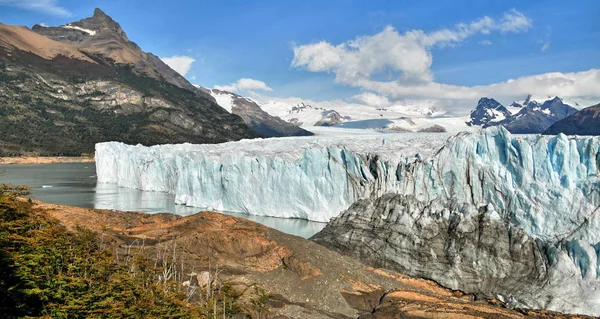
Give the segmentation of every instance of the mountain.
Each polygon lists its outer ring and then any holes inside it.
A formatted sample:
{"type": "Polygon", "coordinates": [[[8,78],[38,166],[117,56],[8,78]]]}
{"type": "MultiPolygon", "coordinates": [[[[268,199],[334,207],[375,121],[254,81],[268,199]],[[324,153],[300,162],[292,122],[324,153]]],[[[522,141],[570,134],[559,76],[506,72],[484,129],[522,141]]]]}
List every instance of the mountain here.
{"type": "Polygon", "coordinates": [[[158,57],[150,53],[143,52],[141,48],[129,39],[118,23],[100,9],[96,8],[92,17],[57,27],[48,27],[37,24],[32,27],[33,31],[56,41],[70,44],[81,50],[93,54],[98,54],[108,58],[119,64],[130,64],[135,74],[142,74],[154,78],[161,78],[174,85],[196,92],[203,92],[191,84],[182,76],[167,65],[158,57]]]}
{"type": "Polygon", "coordinates": [[[508,118],[512,115],[510,111],[494,99],[484,97],[479,100],[477,105],[475,109],[470,113],[469,118],[470,119],[467,123],[467,125],[476,125],[480,126],[485,127],[496,125],[501,122],[508,118]]]}
{"type": "Polygon", "coordinates": [[[117,23],[97,8],[93,17],[59,27],[34,26],[33,30],[23,27],[0,24],[0,155],[6,156],[36,153],[43,155],[76,155],[93,152],[95,143],[105,141],[121,141],[127,143],[149,145],[171,143],[215,143],[257,137],[242,119],[223,110],[209,94],[193,86],[154,55],[144,52],[134,43],[130,41],[117,23]]]}
{"type": "Polygon", "coordinates": [[[334,110],[330,110],[323,113],[323,118],[314,124],[316,126],[334,126],[340,124],[344,122],[344,118],[337,112],[334,110]]]}
{"type": "Polygon", "coordinates": [[[557,134],[561,133],[569,135],[600,135],[600,103],[586,108],[574,114],[555,123],[546,130],[543,134],[557,134]]]}
{"type": "Polygon", "coordinates": [[[531,101],[526,105],[517,113],[502,123],[511,133],[520,134],[537,134],[542,133],[559,120],[563,119],[577,112],[578,110],[562,101],[558,96],[540,103],[536,101],[531,101]]]}
{"type": "Polygon", "coordinates": [[[309,136],[314,134],[292,123],[285,121],[278,117],[270,115],[266,112],[252,99],[230,92],[214,89],[207,89],[218,104],[230,113],[240,116],[244,121],[253,131],[262,136],[267,137],[300,136],[309,136]]]}
{"type": "Polygon", "coordinates": [[[544,101],[534,100],[529,96],[522,102],[513,102],[508,109],[500,104],[500,103],[493,99],[487,98],[481,98],[478,103],[477,107],[470,113],[467,125],[476,125],[484,127],[502,125],[513,134],[539,134],[544,132],[553,124],[577,112],[577,109],[563,102],[558,96],[544,101]]]}

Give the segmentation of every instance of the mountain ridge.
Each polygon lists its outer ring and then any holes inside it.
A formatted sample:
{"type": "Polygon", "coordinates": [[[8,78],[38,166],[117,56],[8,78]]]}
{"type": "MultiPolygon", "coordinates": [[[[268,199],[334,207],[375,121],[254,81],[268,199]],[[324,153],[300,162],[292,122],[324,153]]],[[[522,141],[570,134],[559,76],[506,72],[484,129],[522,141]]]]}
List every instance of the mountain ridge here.
{"type": "Polygon", "coordinates": [[[114,140],[135,144],[152,145],[170,143],[215,143],[257,137],[239,117],[228,113],[219,106],[210,95],[192,86],[193,90],[187,88],[189,82],[179,75],[171,77],[174,72],[155,56],[146,54],[134,43],[129,41],[119,25],[98,9],[94,17],[74,22],[76,27],[87,31],[72,28],[52,27],[43,30],[55,37],[68,36],[69,41],[59,42],[27,28],[0,24],[0,156],[12,156],[30,153],[45,155],[76,155],[93,152],[95,143],[114,140]],[[131,59],[141,57],[138,63],[121,63],[112,57],[131,59]],[[172,71],[164,76],[152,63],[172,71]],[[97,45],[108,42],[113,43],[104,51],[98,49],[97,45]]]}
{"type": "Polygon", "coordinates": [[[468,126],[478,125],[484,128],[491,126],[502,125],[513,134],[539,134],[544,132],[553,124],[579,111],[568,104],[564,103],[562,99],[556,96],[541,102],[532,99],[530,94],[522,103],[516,101],[511,104],[509,109],[505,107],[494,99],[484,97],[480,99],[477,106],[469,115],[468,126]]]}

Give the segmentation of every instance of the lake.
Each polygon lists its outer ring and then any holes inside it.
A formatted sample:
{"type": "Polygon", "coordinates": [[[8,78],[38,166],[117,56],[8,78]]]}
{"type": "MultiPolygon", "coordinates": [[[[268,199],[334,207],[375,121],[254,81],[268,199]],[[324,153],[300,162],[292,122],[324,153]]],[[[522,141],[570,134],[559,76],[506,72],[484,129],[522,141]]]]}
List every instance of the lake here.
{"type": "MultiPolygon", "coordinates": [[[[27,185],[31,187],[32,197],[44,202],[57,204],[100,209],[111,209],[125,211],[135,211],[152,213],[167,212],[185,216],[195,213],[202,209],[174,204],[174,195],[160,192],[150,192],[127,188],[119,187],[114,184],[97,183],[95,165],[94,163],[66,163],[64,164],[17,165],[0,165],[0,184],[27,185]]],[[[286,233],[307,238],[324,228],[325,223],[313,222],[304,220],[257,216],[240,213],[222,212],[226,214],[251,220],[286,233]]]]}

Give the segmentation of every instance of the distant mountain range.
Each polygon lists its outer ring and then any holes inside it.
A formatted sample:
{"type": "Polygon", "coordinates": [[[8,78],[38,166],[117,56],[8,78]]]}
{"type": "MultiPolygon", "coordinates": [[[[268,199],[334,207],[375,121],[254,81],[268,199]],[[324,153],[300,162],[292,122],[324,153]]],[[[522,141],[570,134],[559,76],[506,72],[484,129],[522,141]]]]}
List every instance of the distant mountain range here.
{"type": "Polygon", "coordinates": [[[76,155],[93,152],[95,143],[105,141],[119,141],[127,143],[149,145],[171,143],[215,143],[264,136],[306,135],[311,133],[273,117],[253,106],[237,107],[239,112],[230,113],[217,103],[210,90],[193,85],[153,54],[145,52],[127,37],[119,24],[101,10],[96,8],[92,17],[57,27],[36,25],[31,28],[0,24],[0,156],[20,155],[30,153],[45,155],[76,155]]]}
{"type": "Polygon", "coordinates": [[[502,105],[494,99],[484,97],[480,99],[475,109],[470,114],[466,125],[486,127],[498,125],[502,125],[512,133],[519,134],[538,134],[544,132],[555,123],[565,118],[578,112],[576,108],[564,103],[558,96],[544,101],[533,100],[529,95],[523,102],[514,102],[507,108],[502,105]]]}

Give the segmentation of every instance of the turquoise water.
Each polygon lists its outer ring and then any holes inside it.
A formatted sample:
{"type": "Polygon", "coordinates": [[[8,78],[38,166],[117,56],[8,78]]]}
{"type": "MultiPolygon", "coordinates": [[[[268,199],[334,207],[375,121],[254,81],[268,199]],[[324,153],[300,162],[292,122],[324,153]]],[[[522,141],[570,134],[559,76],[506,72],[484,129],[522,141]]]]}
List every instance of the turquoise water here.
{"type": "MultiPolygon", "coordinates": [[[[27,185],[32,188],[32,197],[39,200],[50,203],[100,209],[108,209],[154,213],[161,212],[168,212],[180,215],[187,215],[199,212],[198,208],[184,206],[174,204],[174,196],[166,193],[141,191],[134,189],[118,187],[113,184],[97,183],[94,163],[69,163],[65,164],[15,165],[0,165],[0,184],[27,185]]],[[[224,213],[248,219],[289,234],[308,238],[323,228],[326,224],[298,219],[291,219],[257,216],[238,213],[224,213]]]]}

